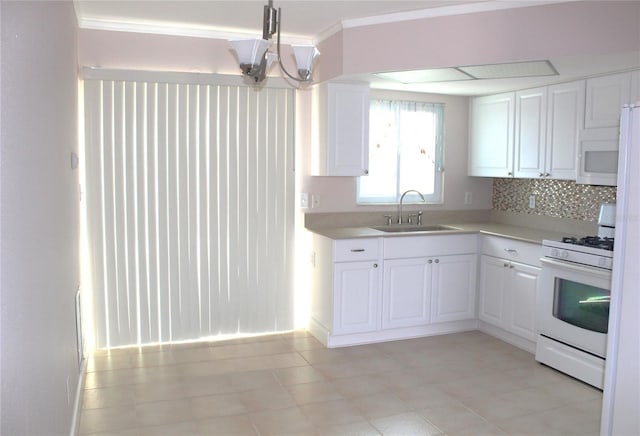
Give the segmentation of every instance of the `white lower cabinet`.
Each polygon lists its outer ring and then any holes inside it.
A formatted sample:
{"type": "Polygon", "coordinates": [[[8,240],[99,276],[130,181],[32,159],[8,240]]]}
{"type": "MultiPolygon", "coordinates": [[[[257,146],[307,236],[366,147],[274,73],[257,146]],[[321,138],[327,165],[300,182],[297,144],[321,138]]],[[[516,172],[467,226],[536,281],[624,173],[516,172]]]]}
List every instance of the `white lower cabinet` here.
{"type": "Polygon", "coordinates": [[[509,333],[530,341],[536,341],[536,323],[535,319],[536,293],[537,284],[540,268],[503,258],[498,258],[482,254],[480,262],[479,311],[478,316],[480,320],[499,328],[509,333]]]}
{"type": "Polygon", "coordinates": [[[334,317],[333,333],[338,334],[358,333],[374,331],[379,328],[378,301],[380,282],[380,269],[376,261],[363,261],[361,262],[346,262],[336,263],[334,267],[334,317]]]}
{"type": "Polygon", "coordinates": [[[313,258],[310,332],[328,347],[340,346],[462,331],[475,329],[477,325],[475,310],[476,292],[478,236],[474,234],[444,235],[334,240],[318,235],[313,238],[314,253],[313,258]]]}
{"type": "Polygon", "coordinates": [[[528,350],[535,348],[536,332],[535,314],[537,285],[539,270],[540,245],[501,237],[472,234],[440,235],[429,236],[407,236],[335,240],[314,234],[310,332],[328,347],[342,346],[479,329],[528,350]]]}
{"type": "Polygon", "coordinates": [[[477,255],[473,254],[443,256],[435,259],[431,305],[431,322],[436,323],[475,319],[476,297],[477,255]]]}
{"type": "Polygon", "coordinates": [[[383,286],[382,319],[382,328],[389,328],[408,327],[428,324],[430,317],[430,306],[432,282],[432,272],[426,258],[417,258],[415,259],[394,259],[385,261],[383,286]]]}
{"type": "Polygon", "coordinates": [[[429,258],[399,259],[386,260],[384,270],[382,328],[410,327],[438,323],[471,319],[475,318],[476,270],[476,255],[454,255],[429,258]]]}

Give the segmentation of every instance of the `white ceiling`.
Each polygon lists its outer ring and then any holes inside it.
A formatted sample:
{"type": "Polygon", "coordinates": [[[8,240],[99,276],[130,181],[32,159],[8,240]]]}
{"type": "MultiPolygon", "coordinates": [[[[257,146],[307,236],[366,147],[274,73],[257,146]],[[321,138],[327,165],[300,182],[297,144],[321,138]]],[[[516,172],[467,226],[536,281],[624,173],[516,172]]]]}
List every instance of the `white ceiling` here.
{"type": "MultiPolygon", "coordinates": [[[[141,31],[226,38],[255,36],[262,33],[262,10],[267,1],[241,0],[228,1],[213,0],[74,0],[80,27],[141,31]]],[[[274,0],[274,7],[281,7],[282,41],[289,43],[303,43],[316,42],[342,28],[400,19],[409,14],[413,17],[470,12],[511,7],[521,7],[534,4],[555,3],[568,0],[422,0],[397,1],[380,0],[274,0]]],[[[568,57],[560,59],[549,59],[561,75],[548,77],[462,81],[414,84],[408,85],[371,75],[362,75],[352,78],[371,82],[372,87],[376,88],[461,95],[478,95],[545,85],[608,72],[640,67],[640,56],[637,52],[597,57],[568,57]]]]}

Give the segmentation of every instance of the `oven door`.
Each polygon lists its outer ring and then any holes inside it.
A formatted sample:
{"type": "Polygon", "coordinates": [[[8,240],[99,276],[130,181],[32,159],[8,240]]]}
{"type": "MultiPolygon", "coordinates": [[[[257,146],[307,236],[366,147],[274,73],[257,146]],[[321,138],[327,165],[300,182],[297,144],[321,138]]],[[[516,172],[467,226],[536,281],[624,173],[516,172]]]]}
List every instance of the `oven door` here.
{"type": "Polygon", "coordinates": [[[539,333],[555,340],[603,358],[605,356],[608,320],[611,277],[610,271],[553,259],[541,258],[542,268],[538,291],[538,323],[539,333]]]}

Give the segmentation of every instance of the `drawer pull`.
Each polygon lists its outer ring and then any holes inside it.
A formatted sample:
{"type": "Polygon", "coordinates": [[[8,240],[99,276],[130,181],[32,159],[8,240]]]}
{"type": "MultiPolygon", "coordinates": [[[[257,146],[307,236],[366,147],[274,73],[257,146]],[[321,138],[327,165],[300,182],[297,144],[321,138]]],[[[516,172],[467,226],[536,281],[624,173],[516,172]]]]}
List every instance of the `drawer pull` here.
{"type": "Polygon", "coordinates": [[[505,248],[504,251],[508,253],[517,253],[517,250],[515,249],[505,248]]]}
{"type": "Polygon", "coordinates": [[[364,252],[365,250],[366,249],[361,249],[362,248],[358,249],[352,249],[349,251],[354,252],[364,252]]]}

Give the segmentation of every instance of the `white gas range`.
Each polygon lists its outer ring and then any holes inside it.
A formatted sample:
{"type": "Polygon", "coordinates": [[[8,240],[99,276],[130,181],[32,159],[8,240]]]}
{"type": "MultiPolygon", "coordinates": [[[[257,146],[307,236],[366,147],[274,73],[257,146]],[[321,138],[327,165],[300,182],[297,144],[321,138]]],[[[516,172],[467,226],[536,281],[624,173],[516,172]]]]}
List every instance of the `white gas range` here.
{"type": "Polygon", "coordinates": [[[606,354],[606,345],[608,328],[614,241],[612,237],[602,236],[610,233],[605,227],[595,236],[579,238],[568,237],[558,241],[543,240],[543,256],[537,299],[537,313],[539,334],[536,349],[536,360],[602,389],[606,354]]]}

